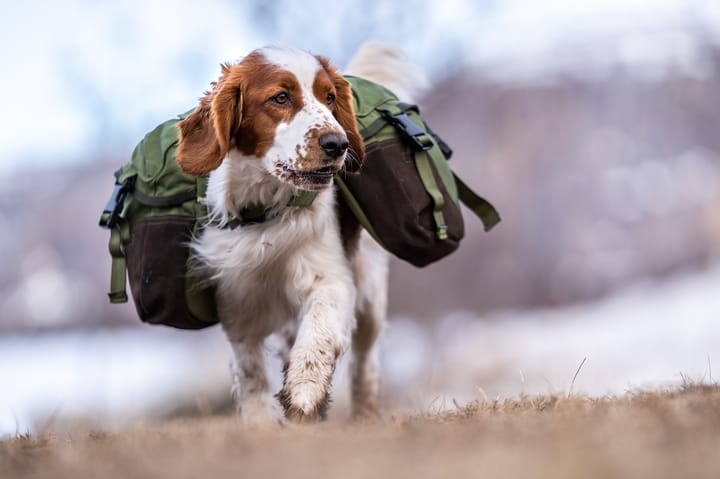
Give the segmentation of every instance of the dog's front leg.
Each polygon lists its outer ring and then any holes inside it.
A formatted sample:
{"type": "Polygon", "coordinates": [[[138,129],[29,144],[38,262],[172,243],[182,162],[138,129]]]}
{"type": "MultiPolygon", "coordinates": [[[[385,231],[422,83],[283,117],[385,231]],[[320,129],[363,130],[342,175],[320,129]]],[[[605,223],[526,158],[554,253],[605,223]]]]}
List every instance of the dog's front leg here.
{"type": "Polygon", "coordinates": [[[285,414],[288,419],[301,422],[318,420],[325,417],[329,401],[331,383],[333,374],[338,357],[348,349],[354,320],[353,309],[355,298],[355,291],[348,271],[341,281],[337,275],[330,281],[317,280],[305,303],[296,339],[290,353],[286,367],[283,387],[278,396],[285,409],[285,414]]]}
{"type": "Polygon", "coordinates": [[[282,418],[282,412],[279,404],[271,393],[266,371],[264,353],[264,339],[245,339],[231,341],[233,356],[232,372],[233,380],[232,391],[238,413],[243,421],[248,424],[269,424],[279,422],[282,418]]]}

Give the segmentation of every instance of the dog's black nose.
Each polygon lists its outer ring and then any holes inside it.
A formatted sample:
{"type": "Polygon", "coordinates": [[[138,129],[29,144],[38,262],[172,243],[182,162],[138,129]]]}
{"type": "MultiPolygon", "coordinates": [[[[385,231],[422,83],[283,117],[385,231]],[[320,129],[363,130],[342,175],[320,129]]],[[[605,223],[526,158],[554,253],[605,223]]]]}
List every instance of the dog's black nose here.
{"type": "Polygon", "coordinates": [[[321,147],[327,155],[333,158],[338,158],[348,149],[348,142],[345,135],[336,133],[327,133],[319,137],[319,143],[321,147]]]}

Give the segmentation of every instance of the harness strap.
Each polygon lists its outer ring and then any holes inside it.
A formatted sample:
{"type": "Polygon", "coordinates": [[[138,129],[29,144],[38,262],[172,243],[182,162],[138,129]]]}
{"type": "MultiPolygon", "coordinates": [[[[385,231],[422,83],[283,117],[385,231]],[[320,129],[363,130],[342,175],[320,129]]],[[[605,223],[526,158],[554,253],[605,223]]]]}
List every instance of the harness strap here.
{"type": "MultiPolygon", "coordinates": [[[[233,230],[239,227],[252,224],[257,224],[262,223],[274,217],[268,215],[274,208],[261,205],[252,205],[244,208],[235,216],[230,219],[223,227],[233,230]]],[[[313,191],[300,190],[297,194],[293,195],[286,205],[289,207],[303,207],[310,206],[314,201],[318,193],[313,191]]]]}
{"type": "Polygon", "coordinates": [[[229,228],[233,230],[241,226],[262,223],[269,219],[268,214],[272,208],[270,208],[260,205],[258,206],[245,207],[234,217],[226,223],[225,228],[229,228]]]}
{"type": "Polygon", "coordinates": [[[297,194],[292,197],[287,204],[287,206],[310,206],[314,201],[317,195],[317,192],[313,191],[299,190],[297,194]]]}

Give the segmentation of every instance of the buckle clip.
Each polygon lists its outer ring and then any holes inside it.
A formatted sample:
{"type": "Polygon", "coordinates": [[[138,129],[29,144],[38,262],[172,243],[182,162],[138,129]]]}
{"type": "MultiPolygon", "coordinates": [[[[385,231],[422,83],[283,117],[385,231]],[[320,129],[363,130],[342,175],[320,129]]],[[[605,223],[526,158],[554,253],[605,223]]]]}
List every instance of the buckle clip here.
{"type": "Polygon", "coordinates": [[[425,151],[429,150],[433,147],[433,143],[431,137],[419,127],[410,121],[406,113],[401,113],[394,115],[386,111],[383,114],[388,122],[394,126],[405,140],[417,151],[425,151]]]}
{"type": "Polygon", "coordinates": [[[99,222],[99,226],[103,228],[110,229],[114,228],[118,223],[121,218],[122,211],[124,206],[124,201],[129,191],[131,191],[134,184],[133,177],[126,179],[123,183],[116,183],[112,193],[104,209],[99,222]]]}

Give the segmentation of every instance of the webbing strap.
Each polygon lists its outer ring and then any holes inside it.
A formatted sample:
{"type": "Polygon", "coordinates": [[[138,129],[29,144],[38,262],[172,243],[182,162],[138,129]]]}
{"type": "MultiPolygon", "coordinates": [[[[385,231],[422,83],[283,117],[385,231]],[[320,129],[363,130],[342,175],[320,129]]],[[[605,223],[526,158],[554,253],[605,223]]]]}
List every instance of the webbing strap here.
{"type": "Polygon", "coordinates": [[[389,105],[384,108],[376,108],[375,110],[381,114],[381,116],[368,126],[360,130],[360,133],[363,139],[367,140],[373,137],[382,129],[390,124],[386,115],[395,115],[404,113],[406,111],[395,105],[389,105]]]}
{"type": "Polygon", "coordinates": [[[425,189],[432,199],[434,204],[433,209],[433,215],[436,227],[436,232],[438,239],[443,240],[447,239],[447,231],[448,227],[445,220],[442,210],[445,203],[445,199],[436,182],[430,163],[430,157],[428,153],[423,151],[415,151],[415,162],[421,180],[425,189]]]}
{"type": "Polygon", "coordinates": [[[453,173],[454,178],[458,189],[458,194],[461,201],[474,213],[479,217],[483,224],[486,232],[490,230],[501,221],[498,211],[486,200],[478,195],[463,182],[457,175],[453,173]]]}
{"type": "Polygon", "coordinates": [[[316,191],[299,190],[297,194],[292,197],[287,204],[287,206],[310,206],[314,201],[317,195],[316,191]]]}
{"type": "Polygon", "coordinates": [[[388,125],[387,120],[382,116],[376,120],[371,124],[365,128],[360,131],[361,136],[366,140],[372,137],[377,134],[380,130],[388,125]]]}
{"type": "Polygon", "coordinates": [[[122,243],[128,240],[130,235],[129,230],[129,225],[126,221],[122,221],[110,230],[109,251],[112,257],[111,274],[110,291],[108,295],[111,303],[123,303],[128,301],[126,289],[126,261],[122,247],[122,243]]]}
{"type": "Polygon", "coordinates": [[[229,221],[227,222],[226,226],[233,230],[240,226],[251,224],[256,224],[265,222],[268,218],[267,213],[272,209],[264,206],[252,206],[250,207],[246,207],[241,210],[238,215],[234,217],[229,221]]]}
{"type": "MultiPolygon", "coordinates": [[[[261,205],[252,205],[244,208],[235,216],[230,219],[223,227],[233,230],[241,226],[253,224],[260,224],[272,218],[267,216],[274,208],[261,205]]],[[[317,192],[303,190],[299,190],[288,202],[285,206],[292,207],[306,207],[312,205],[317,195],[317,192]]]]}

